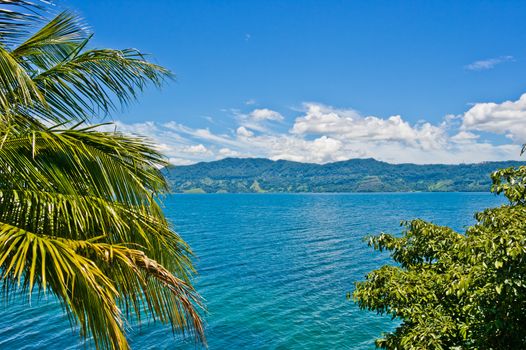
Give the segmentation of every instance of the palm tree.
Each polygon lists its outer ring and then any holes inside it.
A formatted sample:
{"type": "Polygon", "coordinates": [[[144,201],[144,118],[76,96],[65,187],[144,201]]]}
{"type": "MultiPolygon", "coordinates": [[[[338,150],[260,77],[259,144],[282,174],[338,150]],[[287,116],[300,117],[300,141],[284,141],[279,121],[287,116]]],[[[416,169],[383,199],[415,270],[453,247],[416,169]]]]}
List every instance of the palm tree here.
{"type": "Polygon", "coordinates": [[[159,86],[171,74],[165,69],[149,62],[137,50],[88,49],[91,36],[76,15],[66,11],[51,17],[45,2],[33,4],[23,0],[0,0],[0,274],[4,295],[31,298],[49,292],[60,300],[73,325],[78,326],[82,337],[92,337],[97,349],[129,349],[123,326],[130,315],[145,316],[171,324],[175,331],[193,334],[198,341],[205,342],[201,317],[202,301],[191,285],[193,271],[190,248],[170,227],[160,208],[158,195],[167,190],[167,184],[159,170],[166,162],[147,140],[111,132],[103,132],[95,125],[88,126],[85,122],[105,116],[116,108],[126,105],[149,83],[159,86]]]}

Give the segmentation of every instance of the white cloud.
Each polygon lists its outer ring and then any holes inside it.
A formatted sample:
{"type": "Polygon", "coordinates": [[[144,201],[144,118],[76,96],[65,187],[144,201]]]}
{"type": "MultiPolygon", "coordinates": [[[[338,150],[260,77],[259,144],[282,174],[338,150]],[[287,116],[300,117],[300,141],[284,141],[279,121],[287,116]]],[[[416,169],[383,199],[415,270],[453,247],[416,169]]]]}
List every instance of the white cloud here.
{"type": "MultiPolygon", "coordinates": [[[[399,115],[383,118],[376,116],[363,116],[353,109],[339,109],[316,103],[305,104],[287,131],[283,131],[284,117],[277,112],[267,109],[257,109],[245,114],[235,112],[235,128],[225,132],[217,132],[208,128],[192,128],[173,121],[162,123],[148,122],[132,124],[116,123],[117,129],[124,132],[143,135],[154,141],[159,149],[175,164],[187,164],[231,157],[264,157],[272,159],[284,159],[303,162],[323,163],[358,158],[371,157],[393,163],[468,163],[491,160],[519,159],[520,145],[516,143],[497,145],[482,139],[477,132],[483,131],[509,135],[516,141],[526,134],[526,94],[517,101],[508,101],[500,104],[490,103],[475,104],[463,115],[447,115],[438,125],[427,122],[410,123],[399,115]]],[[[113,125],[106,130],[114,130],[113,125]]]]}
{"type": "Polygon", "coordinates": [[[339,110],[319,104],[306,104],[307,111],[305,116],[297,118],[291,131],[292,133],[302,135],[307,134],[330,135],[339,139],[343,139],[373,141],[388,141],[400,142],[424,149],[441,148],[445,140],[444,126],[434,126],[429,123],[425,123],[417,125],[411,125],[405,121],[398,115],[392,116],[386,119],[379,118],[374,116],[362,117],[353,110],[339,110]]]}
{"type": "Polygon", "coordinates": [[[196,154],[210,154],[210,152],[203,144],[199,144],[197,145],[192,145],[185,148],[184,151],[185,153],[196,154]]]}
{"type": "Polygon", "coordinates": [[[464,131],[461,131],[456,134],[450,138],[451,141],[455,143],[462,144],[470,143],[478,139],[480,136],[473,133],[464,131]]]}
{"type": "Polygon", "coordinates": [[[293,137],[283,137],[272,140],[269,154],[269,158],[274,160],[283,159],[301,162],[326,163],[339,160],[343,160],[346,158],[342,158],[342,149],[343,143],[340,141],[326,136],[322,136],[311,141],[309,141],[293,137]]]}
{"type": "Polygon", "coordinates": [[[241,157],[244,156],[240,153],[236,151],[234,151],[228,148],[222,148],[218,150],[218,155],[222,157],[241,157]]]}
{"type": "Polygon", "coordinates": [[[268,109],[264,108],[266,109],[255,109],[248,115],[249,119],[256,121],[262,121],[266,120],[281,121],[284,119],[282,115],[278,112],[268,109]]]}
{"type": "Polygon", "coordinates": [[[237,128],[237,135],[244,137],[250,137],[254,135],[255,134],[243,126],[239,126],[241,127],[237,128]]]}
{"type": "Polygon", "coordinates": [[[265,108],[261,109],[255,109],[247,114],[241,113],[237,110],[232,110],[239,124],[246,129],[250,129],[257,132],[266,133],[270,132],[272,125],[278,122],[282,122],[285,118],[278,112],[270,109],[265,108]]]}
{"type": "Polygon", "coordinates": [[[195,164],[196,162],[189,159],[186,159],[174,157],[170,157],[169,159],[168,157],[168,162],[174,165],[188,165],[195,164]]]}
{"type": "Polygon", "coordinates": [[[471,63],[465,66],[466,69],[475,71],[488,70],[494,68],[496,65],[507,62],[514,61],[514,57],[512,56],[502,56],[483,60],[479,60],[471,63]]]}
{"type": "Polygon", "coordinates": [[[469,130],[483,131],[506,135],[514,141],[520,143],[526,142],[526,94],[523,94],[517,101],[507,101],[500,103],[479,103],[475,104],[465,113],[461,116],[462,120],[462,130],[469,130]]]}

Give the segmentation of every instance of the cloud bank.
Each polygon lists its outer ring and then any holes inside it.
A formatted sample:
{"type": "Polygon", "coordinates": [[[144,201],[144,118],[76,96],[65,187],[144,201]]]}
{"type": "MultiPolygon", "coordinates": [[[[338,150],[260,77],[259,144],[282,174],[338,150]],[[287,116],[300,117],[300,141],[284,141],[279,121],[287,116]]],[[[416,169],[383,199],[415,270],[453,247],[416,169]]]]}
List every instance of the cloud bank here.
{"type": "Polygon", "coordinates": [[[494,103],[480,103],[476,104],[463,115],[463,119],[462,128],[468,130],[484,131],[499,134],[503,134],[512,140],[521,143],[526,142],[526,94],[524,94],[516,101],[506,101],[500,104],[494,103]]]}
{"type": "MultiPolygon", "coordinates": [[[[376,116],[365,116],[352,109],[340,109],[318,103],[305,103],[300,111],[289,121],[280,113],[267,108],[255,109],[246,113],[232,111],[233,128],[223,132],[213,131],[209,128],[191,128],[175,121],[162,123],[150,122],[129,124],[116,120],[116,127],[121,132],[145,136],[152,140],[173,164],[184,164],[221,159],[227,157],[263,157],[276,160],[281,159],[303,162],[323,163],[369,157],[393,163],[469,163],[493,160],[519,159],[520,145],[526,141],[526,93],[517,100],[498,103],[476,103],[462,115],[447,115],[438,125],[428,122],[410,123],[398,114],[384,118],[376,116]],[[497,142],[499,135],[504,135],[505,142],[497,142]]],[[[113,132],[115,126],[107,128],[113,132]]]]}

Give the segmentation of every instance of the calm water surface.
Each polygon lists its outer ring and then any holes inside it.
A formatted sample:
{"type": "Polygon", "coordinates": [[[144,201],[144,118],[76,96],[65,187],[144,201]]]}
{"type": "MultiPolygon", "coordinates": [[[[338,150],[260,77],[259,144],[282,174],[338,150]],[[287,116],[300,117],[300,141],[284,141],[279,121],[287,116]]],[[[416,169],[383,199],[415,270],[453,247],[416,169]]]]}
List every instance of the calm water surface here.
{"type": "MultiPolygon", "coordinates": [[[[389,261],[385,254],[373,253],[362,240],[365,235],[382,232],[398,233],[400,220],[421,218],[461,230],[474,223],[473,212],[504,203],[503,199],[487,193],[412,193],[408,194],[276,194],[174,195],[165,199],[165,211],[182,237],[189,242],[197,256],[196,264],[199,272],[196,282],[197,288],[206,300],[208,310],[206,330],[210,349],[372,349],[374,338],[396,326],[390,319],[359,310],[354,303],[346,300],[346,291],[352,291],[354,282],[363,279],[365,273],[389,261]]],[[[0,349],[80,349],[91,348],[90,344],[85,344],[70,330],[68,321],[54,300],[34,301],[31,306],[15,300],[2,304],[0,323],[0,349]]],[[[172,335],[170,328],[154,323],[145,323],[141,327],[133,326],[129,330],[132,347],[136,349],[197,349],[192,342],[172,335]]]]}

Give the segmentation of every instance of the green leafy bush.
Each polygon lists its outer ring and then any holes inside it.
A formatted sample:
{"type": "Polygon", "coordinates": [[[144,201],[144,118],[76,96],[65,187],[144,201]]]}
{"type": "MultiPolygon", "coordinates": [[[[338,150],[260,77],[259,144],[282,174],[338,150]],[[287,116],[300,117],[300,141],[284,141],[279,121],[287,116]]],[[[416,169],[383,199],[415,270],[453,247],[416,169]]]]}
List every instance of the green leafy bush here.
{"type": "Polygon", "coordinates": [[[406,229],[400,238],[385,233],[369,238],[369,245],[380,251],[388,250],[397,266],[384,266],[368,274],[365,281],[356,283],[354,298],[362,309],[372,310],[402,320],[395,331],[376,341],[377,347],[391,349],[526,349],[526,167],[500,169],[492,174],[492,191],[497,194],[503,193],[510,200],[509,204],[485,210],[475,215],[477,222],[462,235],[449,228],[418,220],[403,223],[406,229]]]}

